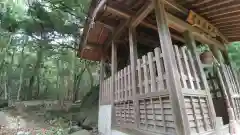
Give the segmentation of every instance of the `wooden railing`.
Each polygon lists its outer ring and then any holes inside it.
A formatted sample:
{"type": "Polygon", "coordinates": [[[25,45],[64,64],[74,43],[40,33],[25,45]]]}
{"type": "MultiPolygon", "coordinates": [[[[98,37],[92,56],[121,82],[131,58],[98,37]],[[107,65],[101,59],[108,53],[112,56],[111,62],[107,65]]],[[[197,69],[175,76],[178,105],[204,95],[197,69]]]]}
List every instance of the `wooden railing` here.
{"type": "MultiPolygon", "coordinates": [[[[167,83],[168,79],[166,68],[166,58],[164,58],[160,48],[156,48],[153,52],[149,52],[148,54],[137,60],[136,71],[136,86],[133,85],[132,74],[129,66],[126,67],[118,72],[113,76],[104,81],[101,93],[101,104],[113,104],[115,109],[115,117],[117,125],[125,125],[135,127],[142,130],[159,133],[175,133],[175,126],[170,97],[169,92],[170,84],[167,83]],[[114,79],[115,88],[113,90],[111,80],[114,79]],[[132,88],[136,87],[136,93],[132,88]],[[135,92],[137,96],[133,96],[135,92]],[[115,94],[111,94],[112,91],[115,94]]],[[[182,89],[179,89],[183,94],[185,110],[189,123],[189,127],[192,133],[200,133],[212,130],[213,128],[213,121],[210,115],[210,109],[209,100],[207,96],[207,86],[202,82],[204,77],[199,70],[199,65],[192,56],[189,50],[185,47],[174,46],[174,49],[176,58],[177,70],[179,74],[179,78],[181,83],[182,89]]]]}
{"type": "Polygon", "coordinates": [[[230,101],[232,106],[234,110],[235,115],[238,120],[240,120],[240,88],[236,73],[233,69],[232,71],[231,68],[229,65],[222,65],[222,70],[221,70],[223,75],[224,75],[226,81],[224,81],[225,83],[226,88],[225,89],[230,93],[228,93],[230,97],[230,101]]]}

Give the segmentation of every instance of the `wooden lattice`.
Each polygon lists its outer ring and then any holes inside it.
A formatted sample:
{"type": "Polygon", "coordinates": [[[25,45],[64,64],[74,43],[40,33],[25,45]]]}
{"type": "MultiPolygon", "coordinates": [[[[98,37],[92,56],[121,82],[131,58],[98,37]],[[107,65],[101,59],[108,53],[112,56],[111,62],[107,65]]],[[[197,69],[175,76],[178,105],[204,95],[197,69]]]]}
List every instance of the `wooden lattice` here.
{"type": "Polygon", "coordinates": [[[191,132],[195,133],[199,133],[207,131],[213,128],[210,121],[211,121],[209,113],[210,111],[208,106],[207,99],[206,97],[186,96],[185,96],[185,105],[188,118],[190,127],[191,128],[191,132]]]}
{"type": "Polygon", "coordinates": [[[192,90],[200,90],[204,89],[203,83],[202,82],[199,77],[199,73],[196,68],[197,65],[192,56],[189,50],[185,47],[179,47],[176,45],[175,44],[174,48],[177,65],[180,76],[181,84],[183,89],[192,90]]]}
{"type": "Polygon", "coordinates": [[[134,124],[135,122],[135,115],[133,101],[128,101],[124,102],[120,102],[115,104],[115,109],[116,119],[116,123],[120,125],[123,124],[134,124]]]}
{"type": "MultiPolygon", "coordinates": [[[[110,96],[110,97],[104,99],[102,98],[101,101],[111,101],[111,96],[113,95],[114,107],[114,117],[117,125],[129,125],[129,124],[142,130],[158,133],[163,133],[176,134],[176,127],[173,115],[172,100],[170,100],[170,90],[167,81],[168,81],[165,66],[167,60],[164,58],[160,48],[156,48],[154,52],[150,52],[146,55],[142,56],[142,58],[137,60],[135,69],[136,73],[136,91],[133,91],[133,74],[130,66],[128,66],[116,73],[115,75],[104,81],[103,88],[101,95],[103,97],[110,96]],[[114,88],[111,87],[114,80],[114,88]],[[112,92],[115,94],[112,94],[108,92],[112,92]]],[[[199,65],[193,57],[189,50],[185,47],[174,46],[174,53],[176,58],[177,70],[179,74],[179,81],[181,84],[181,89],[178,90],[182,92],[184,101],[183,102],[186,110],[183,110],[183,114],[185,113],[192,133],[204,133],[213,130],[213,120],[210,116],[211,113],[209,100],[207,92],[208,88],[204,82],[203,77],[199,70],[199,65]]]]}
{"type": "Polygon", "coordinates": [[[140,123],[139,128],[145,130],[153,131],[154,132],[163,133],[168,132],[175,133],[175,128],[173,116],[172,112],[172,108],[171,103],[169,99],[169,97],[154,97],[152,98],[139,100],[140,123]]]}

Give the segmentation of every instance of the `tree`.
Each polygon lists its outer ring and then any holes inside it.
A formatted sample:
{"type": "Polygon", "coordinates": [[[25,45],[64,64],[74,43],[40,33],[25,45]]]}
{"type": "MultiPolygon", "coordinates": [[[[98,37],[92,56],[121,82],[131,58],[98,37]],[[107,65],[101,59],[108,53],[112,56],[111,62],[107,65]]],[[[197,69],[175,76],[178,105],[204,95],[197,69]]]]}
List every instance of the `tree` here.
{"type": "Polygon", "coordinates": [[[0,9],[1,26],[0,43],[1,50],[0,55],[3,56],[0,62],[0,72],[2,75],[0,87],[0,91],[6,91],[1,93],[5,93],[5,95],[11,91],[8,98],[13,97],[13,99],[22,100],[27,100],[43,98],[57,98],[57,95],[61,95],[61,90],[64,95],[60,99],[69,99],[75,97],[73,101],[75,101],[82,97],[77,95],[85,94],[93,85],[94,79],[92,76],[92,72],[98,67],[98,63],[82,60],[76,57],[76,51],[84,24],[86,17],[86,12],[90,1],[60,0],[47,0],[28,2],[21,0],[17,1],[21,3],[16,3],[16,1],[9,1],[5,0],[5,9],[0,9]],[[81,79],[81,78],[88,79],[87,83],[81,79]],[[90,88],[89,86],[88,82],[90,82],[90,88]],[[85,91],[79,91],[80,89],[85,91]]]}

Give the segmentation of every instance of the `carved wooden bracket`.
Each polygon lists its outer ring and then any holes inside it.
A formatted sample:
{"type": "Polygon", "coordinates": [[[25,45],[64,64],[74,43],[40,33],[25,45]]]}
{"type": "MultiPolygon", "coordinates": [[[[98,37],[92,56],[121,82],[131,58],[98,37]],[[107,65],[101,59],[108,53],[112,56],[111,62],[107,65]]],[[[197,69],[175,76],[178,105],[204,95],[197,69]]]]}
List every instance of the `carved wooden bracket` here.
{"type": "Polygon", "coordinates": [[[221,39],[223,43],[227,43],[228,41],[226,39],[219,31],[215,26],[210,23],[205,19],[196,13],[194,11],[190,10],[188,16],[188,17],[186,21],[190,24],[195,27],[197,27],[203,31],[204,33],[213,38],[215,38],[219,36],[221,39]]]}

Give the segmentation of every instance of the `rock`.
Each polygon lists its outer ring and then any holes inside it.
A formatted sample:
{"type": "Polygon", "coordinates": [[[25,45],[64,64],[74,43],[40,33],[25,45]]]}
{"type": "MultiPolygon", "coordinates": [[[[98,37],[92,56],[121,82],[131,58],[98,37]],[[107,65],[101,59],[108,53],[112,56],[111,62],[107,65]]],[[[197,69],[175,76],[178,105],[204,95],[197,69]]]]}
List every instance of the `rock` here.
{"type": "Polygon", "coordinates": [[[71,134],[78,131],[82,130],[82,128],[78,126],[72,126],[68,131],[69,134],[71,134]]]}
{"type": "Polygon", "coordinates": [[[75,132],[72,134],[69,135],[90,135],[92,134],[88,131],[86,130],[82,130],[80,131],[75,132]]]}
{"type": "Polygon", "coordinates": [[[19,131],[18,130],[17,135],[30,135],[30,133],[29,132],[19,131]]]}
{"type": "Polygon", "coordinates": [[[8,107],[8,101],[6,100],[0,100],[0,108],[8,107]]]}

